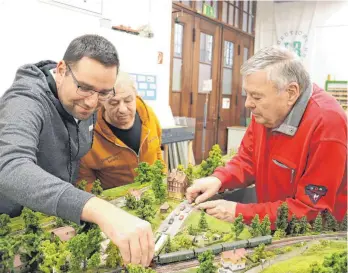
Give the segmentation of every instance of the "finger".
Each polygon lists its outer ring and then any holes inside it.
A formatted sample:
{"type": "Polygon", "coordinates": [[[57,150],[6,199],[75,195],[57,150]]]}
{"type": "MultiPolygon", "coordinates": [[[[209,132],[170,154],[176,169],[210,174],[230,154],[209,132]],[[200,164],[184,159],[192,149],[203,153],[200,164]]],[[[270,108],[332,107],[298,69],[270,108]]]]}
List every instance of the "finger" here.
{"type": "Polygon", "coordinates": [[[119,248],[120,253],[122,257],[124,264],[129,264],[131,260],[131,256],[129,243],[128,240],[124,240],[122,241],[121,241],[117,244],[116,244],[119,248]]]}
{"type": "Polygon", "coordinates": [[[154,255],[155,245],[155,239],[153,235],[153,233],[151,229],[150,227],[148,233],[147,231],[148,245],[148,264],[149,266],[152,260],[154,255]]]}
{"type": "Polygon", "coordinates": [[[198,209],[203,209],[203,210],[215,208],[218,204],[219,201],[208,201],[203,203],[202,203],[198,205],[198,209]]]}
{"type": "Polygon", "coordinates": [[[195,199],[195,203],[198,204],[199,204],[205,201],[210,198],[210,197],[214,195],[214,192],[210,191],[211,190],[207,190],[205,191],[195,199]]]}
{"type": "Polygon", "coordinates": [[[137,234],[139,234],[139,241],[141,252],[141,263],[144,267],[148,265],[148,248],[149,250],[148,239],[147,232],[145,231],[141,231],[141,232],[137,234]]]}
{"type": "Polygon", "coordinates": [[[196,198],[199,195],[200,191],[200,187],[198,187],[194,185],[190,187],[189,187],[186,192],[186,197],[189,203],[192,203],[196,198]]]}
{"type": "Polygon", "coordinates": [[[131,263],[134,264],[140,264],[141,260],[141,250],[139,240],[139,236],[135,235],[130,239],[130,255],[131,263]]]}
{"type": "Polygon", "coordinates": [[[216,206],[215,208],[209,209],[206,210],[206,213],[212,216],[218,214],[219,212],[217,208],[216,210],[216,206]]]}

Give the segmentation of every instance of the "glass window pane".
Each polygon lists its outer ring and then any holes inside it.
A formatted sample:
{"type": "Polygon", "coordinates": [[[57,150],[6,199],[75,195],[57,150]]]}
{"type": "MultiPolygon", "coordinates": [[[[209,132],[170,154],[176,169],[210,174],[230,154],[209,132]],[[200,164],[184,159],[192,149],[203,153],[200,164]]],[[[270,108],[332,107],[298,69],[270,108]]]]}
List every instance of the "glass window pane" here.
{"type": "Polygon", "coordinates": [[[232,93],[232,82],[233,70],[229,68],[223,68],[223,94],[226,95],[231,95],[232,93]]]}
{"type": "Polygon", "coordinates": [[[195,7],[198,12],[202,13],[202,8],[203,4],[202,6],[202,1],[196,1],[195,3],[195,7]]]}
{"type": "Polygon", "coordinates": [[[179,24],[176,23],[175,25],[174,36],[175,34],[174,41],[174,56],[176,57],[180,57],[181,59],[182,55],[183,37],[183,25],[179,24]]]}
{"type": "Polygon", "coordinates": [[[225,40],[224,47],[225,45],[224,52],[224,66],[232,68],[233,66],[233,56],[234,44],[232,42],[226,41],[225,40]]]}
{"type": "Polygon", "coordinates": [[[191,6],[191,1],[181,1],[181,3],[187,6],[191,6]]]}
{"type": "Polygon", "coordinates": [[[249,1],[245,1],[247,0],[243,1],[243,11],[248,12],[248,7],[249,1]]]}
{"type": "Polygon", "coordinates": [[[247,25],[248,17],[247,13],[243,12],[243,21],[242,30],[246,32],[247,30],[247,25]]]}
{"type": "Polygon", "coordinates": [[[212,6],[214,10],[214,18],[217,18],[218,9],[217,0],[213,0],[212,2],[212,6]]]}
{"type": "Polygon", "coordinates": [[[229,13],[228,24],[233,25],[234,21],[233,22],[234,16],[234,7],[231,5],[229,5],[229,13]]]}
{"type": "Polygon", "coordinates": [[[249,14],[253,14],[253,2],[250,2],[249,5],[249,14]]]}
{"type": "Polygon", "coordinates": [[[248,33],[252,34],[253,19],[253,16],[249,16],[249,22],[248,29],[248,33]]]}
{"type": "Polygon", "coordinates": [[[202,92],[203,86],[203,81],[211,79],[211,72],[212,66],[209,64],[200,63],[199,66],[199,87],[198,92],[202,92]]]}
{"type": "Polygon", "coordinates": [[[239,11],[240,13],[239,9],[235,8],[235,16],[234,20],[235,18],[234,26],[239,27],[239,11]]]}
{"type": "Polygon", "coordinates": [[[172,84],[172,91],[181,91],[181,75],[182,63],[182,59],[178,58],[173,58],[173,67],[172,84]]]}
{"type": "Polygon", "coordinates": [[[228,10],[228,6],[227,2],[224,1],[223,3],[222,12],[222,21],[226,23],[227,23],[227,16],[228,10]]]}
{"type": "Polygon", "coordinates": [[[210,63],[212,62],[212,58],[213,42],[213,36],[211,35],[206,34],[202,32],[201,31],[200,40],[200,60],[201,62],[210,63]]]}

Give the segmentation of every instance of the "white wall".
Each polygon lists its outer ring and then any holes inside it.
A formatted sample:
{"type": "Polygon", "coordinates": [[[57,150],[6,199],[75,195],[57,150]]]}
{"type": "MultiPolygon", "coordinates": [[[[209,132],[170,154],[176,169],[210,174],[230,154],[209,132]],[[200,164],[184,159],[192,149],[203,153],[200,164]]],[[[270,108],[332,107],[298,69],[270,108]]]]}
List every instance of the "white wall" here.
{"type": "Polygon", "coordinates": [[[255,48],[255,52],[261,48],[276,43],[275,6],[276,5],[282,5],[288,11],[286,16],[281,16],[284,24],[294,24],[294,14],[304,15],[303,6],[306,2],[306,8],[309,9],[313,8],[313,18],[311,24],[308,45],[308,54],[305,60],[305,63],[310,72],[313,81],[323,88],[328,74],[331,74],[331,78],[335,80],[348,80],[348,72],[347,68],[348,56],[347,46],[348,42],[348,2],[346,1],[302,1],[298,1],[276,4],[272,1],[258,1],[257,6],[255,48]]]}
{"type": "Polygon", "coordinates": [[[110,40],[116,47],[120,56],[121,69],[128,72],[144,74],[152,74],[157,75],[157,100],[148,102],[153,106],[160,105],[169,105],[170,53],[171,25],[171,0],[103,0],[102,11],[99,15],[63,5],[56,4],[51,0],[40,1],[36,0],[0,0],[0,58],[1,62],[0,69],[0,97],[13,82],[16,69],[21,65],[47,59],[59,61],[62,57],[70,41],[77,36],[89,33],[94,33],[102,35],[110,40]],[[155,37],[151,39],[136,36],[113,30],[108,27],[100,27],[103,21],[105,25],[105,19],[109,19],[109,25],[129,25],[134,28],[142,24],[150,23],[155,37]],[[163,64],[157,64],[157,51],[163,51],[163,64]]]}

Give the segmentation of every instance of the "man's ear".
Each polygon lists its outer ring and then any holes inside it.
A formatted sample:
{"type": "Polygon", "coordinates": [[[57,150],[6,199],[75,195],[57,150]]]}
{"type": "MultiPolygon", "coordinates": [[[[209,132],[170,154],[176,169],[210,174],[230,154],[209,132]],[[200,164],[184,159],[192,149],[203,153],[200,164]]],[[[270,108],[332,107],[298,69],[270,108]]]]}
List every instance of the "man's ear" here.
{"type": "Polygon", "coordinates": [[[58,63],[56,69],[56,83],[59,85],[64,77],[66,72],[67,67],[64,61],[62,60],[59,62],[58,63]]]}
{"type": "Polygon", "coordinates": [[[300,95],[300,89],[299,84],[295,82],[291,82],[288,86],[286,90],[288,97],[288,104],[289,106],[293,106],[296,102],[300,95]]]}

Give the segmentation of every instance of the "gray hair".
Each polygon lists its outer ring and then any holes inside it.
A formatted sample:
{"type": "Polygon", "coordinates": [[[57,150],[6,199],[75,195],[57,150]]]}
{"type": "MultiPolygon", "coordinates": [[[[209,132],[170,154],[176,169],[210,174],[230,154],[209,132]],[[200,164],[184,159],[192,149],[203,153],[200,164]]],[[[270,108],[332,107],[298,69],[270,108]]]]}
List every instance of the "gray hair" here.
{"type": "Polygon", "coordinates": [[[286,85],[292,82],[297,82],[300,88],[300,93],[308,88],[310,84],[310,76],[300,59],[296,54],[296,53],[285,48],[276,46],[272,46],[270,47],[266,47],[260,50],[243,64],[240,71],[244,80],[244,77],[253,73],[263,70],[267,72],[268,80],[272,81],[275,84],[279,92],[286,85]]]}
{"type": "Polygon", "coordinates": [[[133,79],[128,73],[121,71],[119,71],[115,85],[115,89],[117,93],[117,89],[120,88],[129,87],[133,89],[135,93],[137,93],[137,89],[135,83],[133,79]]]}

